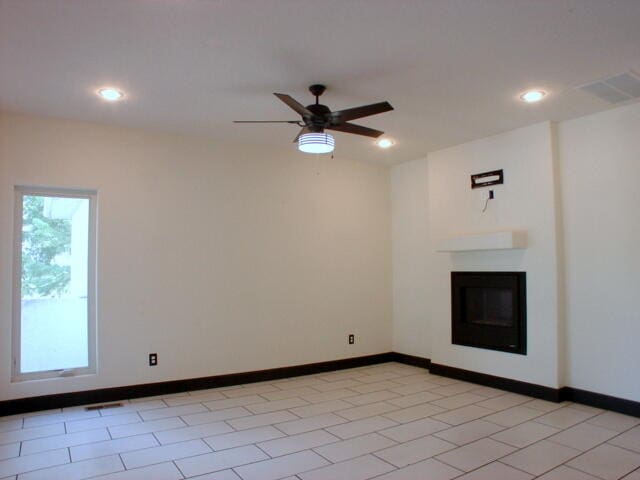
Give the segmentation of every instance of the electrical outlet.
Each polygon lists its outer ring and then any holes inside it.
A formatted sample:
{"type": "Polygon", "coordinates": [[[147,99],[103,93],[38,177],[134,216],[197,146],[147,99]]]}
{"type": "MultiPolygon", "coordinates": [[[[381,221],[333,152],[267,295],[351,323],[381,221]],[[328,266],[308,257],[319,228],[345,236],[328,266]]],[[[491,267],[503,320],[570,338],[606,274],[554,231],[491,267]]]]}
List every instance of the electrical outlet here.
{"type": "Polygon", "coordinates": [[[149,356],[149,366],[156,366],[158,363],[158,357],[157,353],[150,353],[149,356]]]}
{"type": "Polygon", "coordinates": [[[348,344],[351,345],[355,343],[355,338],[354,334],[349,334],[348,337],[348,344]]]}

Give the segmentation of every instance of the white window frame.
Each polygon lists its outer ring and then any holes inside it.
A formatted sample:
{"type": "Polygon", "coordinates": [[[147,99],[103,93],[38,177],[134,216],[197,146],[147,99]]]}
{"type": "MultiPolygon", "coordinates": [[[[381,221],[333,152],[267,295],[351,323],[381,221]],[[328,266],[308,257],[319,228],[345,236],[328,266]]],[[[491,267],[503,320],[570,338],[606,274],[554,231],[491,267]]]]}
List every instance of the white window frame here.
{"type": "Polygon", "coordinates": [[[13,324],[12,347],[12,382],[60,377],[64,378],[78,375],[93,374],[97,373],[96,312],[96,252],[97,248],[96,231],[97,192],[92,190],[81,190],[61,188],[21,186],[15,186],[13,265],[13,324]],[[87,290],[88,354],[88,367],[69,369],[60,369],[25,373],[21,372],[21,293],[22,257],[23,198],[30,195],[67,198],[80,198],[89,200],[88,268],[87,290]]]}

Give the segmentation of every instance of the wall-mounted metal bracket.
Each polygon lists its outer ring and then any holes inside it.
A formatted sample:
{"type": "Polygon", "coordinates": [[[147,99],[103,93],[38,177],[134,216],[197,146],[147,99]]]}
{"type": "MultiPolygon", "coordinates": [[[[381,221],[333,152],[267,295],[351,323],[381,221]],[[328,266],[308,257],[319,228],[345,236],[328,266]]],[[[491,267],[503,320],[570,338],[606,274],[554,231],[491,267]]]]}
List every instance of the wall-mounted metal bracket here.
{"type": "Polygon", "coordinates": [[[503,169],[497,170],[476,174],[471,175],[471,189],[479,188],[499,184],[503,184],[504,182],[503,169]]]}

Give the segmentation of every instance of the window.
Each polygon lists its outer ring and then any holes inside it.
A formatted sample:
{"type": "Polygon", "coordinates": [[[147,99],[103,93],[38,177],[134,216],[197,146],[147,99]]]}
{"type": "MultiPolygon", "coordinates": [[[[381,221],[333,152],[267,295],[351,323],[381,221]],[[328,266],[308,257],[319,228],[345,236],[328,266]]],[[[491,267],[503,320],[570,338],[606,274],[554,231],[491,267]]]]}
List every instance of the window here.
{"type": "Polygon", "coordinates": [[[95,228],[96,192],[16,187],[14,275],[13,380],[24,380],[95,372],[96,360],[95,335],[95,228]]]}

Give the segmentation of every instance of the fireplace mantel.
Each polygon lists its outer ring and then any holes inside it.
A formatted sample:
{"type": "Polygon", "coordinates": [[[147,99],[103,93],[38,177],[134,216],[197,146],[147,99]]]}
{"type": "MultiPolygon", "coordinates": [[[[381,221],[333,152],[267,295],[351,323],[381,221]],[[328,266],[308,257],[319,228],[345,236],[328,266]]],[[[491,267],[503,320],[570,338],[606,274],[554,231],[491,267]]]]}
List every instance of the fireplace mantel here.
{"type": "Polygon", "coordinates": [[[469,251],[492,250],[519,249],[523,249],[527,247],[527,232],[519,230],[512,230],[496,232],[462,235],[443,239],[438,242],[436,248],[436,252],[456,252],[469,251]]]}

